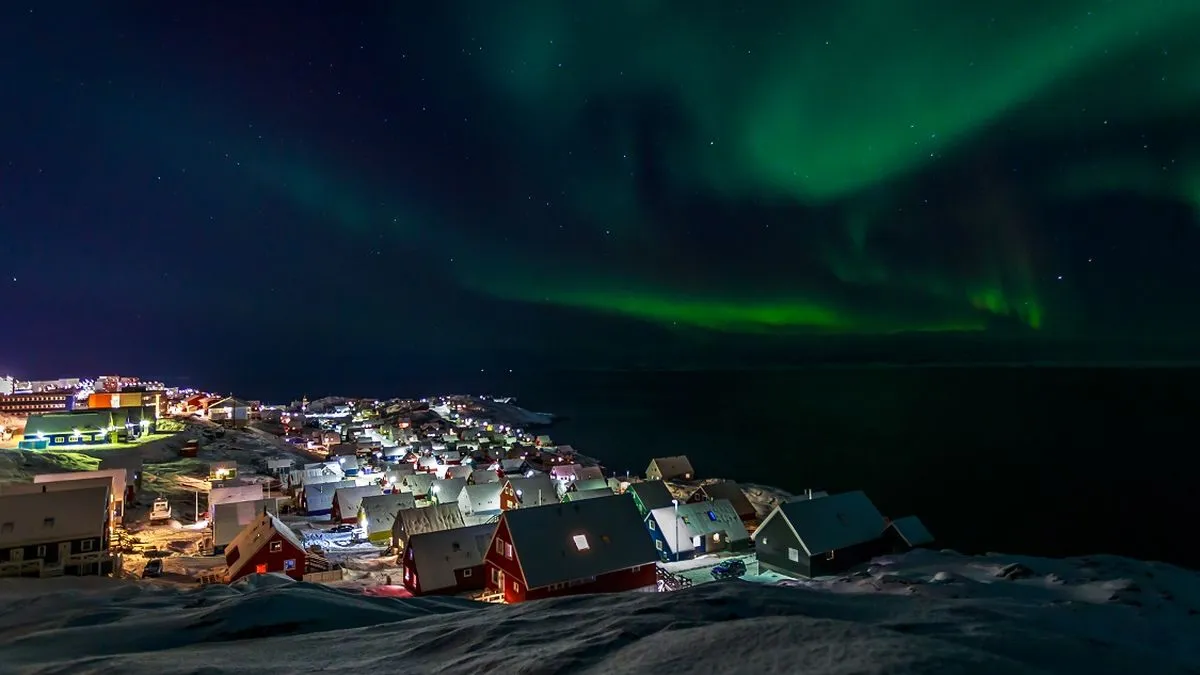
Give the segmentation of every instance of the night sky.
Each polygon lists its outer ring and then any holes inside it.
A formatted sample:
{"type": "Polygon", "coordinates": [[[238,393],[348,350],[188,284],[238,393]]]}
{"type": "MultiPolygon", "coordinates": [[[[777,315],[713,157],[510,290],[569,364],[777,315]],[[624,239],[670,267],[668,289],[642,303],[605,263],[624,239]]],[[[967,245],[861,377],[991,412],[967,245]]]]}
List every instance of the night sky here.
{"type": "Polygon", "coordinates": [[[1128,359],[1175,353],[1200,339],[1200,3],[1195,0],[845,0],[829,3],[449,0],[435,3],[277,2],[206,3],[104,2],[6,4],[1,10],[0,252],[4,258],[0,370],[31,378],[116,371],[243,383],[295,371],[456,363],[467,369],[557,359],[582,364],[667,361],[684,354],[804,353],[811,345],[917,345],[972,344],[977,354],[1064,355],[1077,350],[1128,359]]]}

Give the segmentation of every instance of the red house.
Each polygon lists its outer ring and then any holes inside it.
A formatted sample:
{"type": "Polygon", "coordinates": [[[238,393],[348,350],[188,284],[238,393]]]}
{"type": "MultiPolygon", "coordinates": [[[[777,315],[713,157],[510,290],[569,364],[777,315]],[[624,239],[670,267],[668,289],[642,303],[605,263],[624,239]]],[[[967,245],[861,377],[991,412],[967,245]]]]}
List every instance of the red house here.
{"type": "Polygon", "coordinates": [[[404,574],[403,586],[415,596],[437,594],[450,594],[483,589],[486,584],[483,560],[495,530],[495,524],[481,524],[413,535],[408,539],[402,554],[404,574]]]}
{"type": "Polygon", "coordinates": [[[500,505],[502,510],[508,510],[526,507],[534,507],[559,502],[558,494],[549,474],[539,473],[529,477],[513,477],[505,479],[500,498],[500,505]]]}
{"type": "Polygon", "coordinates": [[[616,592],[656,586],[656,563],[658,556],[631,496],[623,495],[607,498],[510,510],[502,512],[485,558],[488,591],[502,594],[507,603],[576,594],[616,592]]]}
{"type": "Polygon", "coordinates": [[[280,572],[296,580],[302,580],[306,567],[306,552],[300,540],[290,528],[268,512],[246,526],[225,548],[225,556],[228,569],[226,580],[229,584],[247,575],[280,572]]]}

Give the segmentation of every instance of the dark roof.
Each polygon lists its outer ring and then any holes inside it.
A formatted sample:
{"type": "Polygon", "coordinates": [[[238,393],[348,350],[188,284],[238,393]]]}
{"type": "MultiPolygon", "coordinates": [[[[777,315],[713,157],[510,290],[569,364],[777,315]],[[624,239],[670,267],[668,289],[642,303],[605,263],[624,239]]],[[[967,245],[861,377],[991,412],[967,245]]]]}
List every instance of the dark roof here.
{"type": "Polygon", "coordinates": [[[658,480],[632,483],[628,489],[636,495],[644,508],[650,510],[672,505],[673,497],[663,481],[658,480]]]}
{"type": "Polygon", "coordinates": [[[455,571],[482,565],[496,526],[492,523],[413,534],[406,543],[406,550],[413,552],[418,582],[422,591],[429,592],[455,586],[456,582],[455,571]]]}
{"type": "Polygon", "coordinates": [[[767,531],[766,525],[770,519],[783,515],[809,556],[819,555],[877,539],[885,530],[885,519],[862,490],[811,499],[782,503],[762,524],[754,534],[767,531]]]}
{"type": "Polygon", "coordinates": [[[756,514],[755,508],[739,485],[732,481],[721,481],[703,485],[699,490],[708,500],[715,500],[724,499],[729,501],[740,517],[752,516],[756,514]]]}
{"type": "Polygon", "coordinates": [[[30,436],[40,433],[47,435],[57,435],[73,433],[77,429],[87,432],[94,432],[98,429],[107,429],[114,425],[112,413],[108,411],[91,411],[87,412],[32,415],[27,420],[25,431],[26,436],[30,436]]]}
{"type": "Polygon", "coordinates": [[[528,588],[537,588],[600,575],[656,562],[658,557],[655,547],[647,533],[641,517],[631,497],[622,495],[609,498],[587,500],[506,511],[501,517],[507,525],[528,588]]]}
{"type": "Polygon", "coordinates": [[[914,547],[927,545],[934,542],[934,537],[917,516],[906,516],[893,520],[889,526],[910,546],[914,547]]]}

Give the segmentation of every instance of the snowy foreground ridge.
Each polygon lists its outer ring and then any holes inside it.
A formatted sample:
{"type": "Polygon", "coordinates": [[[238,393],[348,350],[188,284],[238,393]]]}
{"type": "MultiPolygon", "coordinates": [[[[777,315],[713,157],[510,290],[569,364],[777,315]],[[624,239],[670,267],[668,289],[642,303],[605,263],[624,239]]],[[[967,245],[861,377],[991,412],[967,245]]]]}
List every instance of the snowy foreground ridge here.
{"type": "Polygon", "coordinates": [[[565,597],[510,606],[484,605],[453,598],[401,599],[369,596],[275,577],[259,577],[232,585],[187,589],[167,584],[96,579],[11,580],[0,583],[0,671],[7,673],[254,674],[315,672],[600,674],[645,673],[1196,673],[1200,669],[1200,575],[1173,567],[1104,556],[1064,560],[996,556],[974,557],[919,551],[875,563],[869,570],[838,579],[773,586],[736,581],[705,584],[681,592],[565,597]]]}

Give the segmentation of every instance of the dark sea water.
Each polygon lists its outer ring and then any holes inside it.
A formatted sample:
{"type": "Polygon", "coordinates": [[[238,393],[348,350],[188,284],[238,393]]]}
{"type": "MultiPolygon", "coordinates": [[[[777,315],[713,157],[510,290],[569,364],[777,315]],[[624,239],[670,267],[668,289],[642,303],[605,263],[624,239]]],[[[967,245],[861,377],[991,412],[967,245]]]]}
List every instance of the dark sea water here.
{"type": "Polygon", "coordinates": [[[767,372],[564,372],[542,375],[519,374],[455,378],[462,392],[518,395],[521,406],[566,417],[549,435],[599,459],[612,471],[640,473],[653,455],[688,454],[699,475],[772,485],[797,493],[809,487],[834,491],[864,489],[887,516],[920,515],[944,546],[971,553],[992,551],[1052,556],[1112,553],[1200,568],[1200,557],[1190,533],[1200,518],[1195,452],[1200,409],[1200,369],[952,367],[884,368],[820,368],[767,372]]]}

